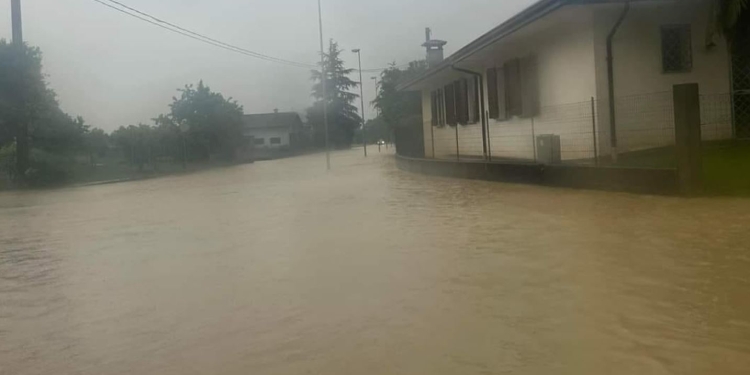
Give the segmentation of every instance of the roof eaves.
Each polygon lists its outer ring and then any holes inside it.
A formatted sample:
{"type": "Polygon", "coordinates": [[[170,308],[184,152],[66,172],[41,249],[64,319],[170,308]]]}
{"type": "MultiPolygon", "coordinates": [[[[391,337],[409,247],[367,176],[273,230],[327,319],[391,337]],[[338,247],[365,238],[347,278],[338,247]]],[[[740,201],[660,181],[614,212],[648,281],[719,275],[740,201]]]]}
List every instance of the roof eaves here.
{"type": "Polygon", "coordinates": [[[489,44],[494,42],[502,38],[508,34],[520,28],[568,2],[570,0],[540,0],[481,36],[460,49],[437,65],[419,76],[411,80],[397,86],[397,90],[403,90],[421,81],[430,77],[460,61],[489,44]]]}
{"type": "Polygon", "coordinates": [[[463,47],[434,67],[430,69],[421,75],[396,87],[398,91],[406,89],[415,84],[428,78],[468,57],[478,51],[546,15],[566,5],[576,4],[614,3],[626,1],[627,0],[540,0],[525,9],[483,35],[463,47]]]}

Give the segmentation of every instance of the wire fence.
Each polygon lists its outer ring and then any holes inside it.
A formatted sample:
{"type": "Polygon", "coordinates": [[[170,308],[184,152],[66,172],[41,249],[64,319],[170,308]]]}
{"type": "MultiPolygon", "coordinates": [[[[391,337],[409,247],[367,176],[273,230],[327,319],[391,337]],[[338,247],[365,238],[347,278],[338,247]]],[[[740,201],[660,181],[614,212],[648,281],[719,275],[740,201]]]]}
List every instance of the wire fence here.
{"type": "MultiPolygon", "coordinates": [[[[535,115],[523,118],[517,117],[501,121],[489,118],[487,127],[483,130],[481,123],[453,126],[432,126],[428,121],[423,124],[424,134],[424,157],[468,161],[484,160],[529,163],[660,168],[675,168],[675,130],[672,91],[640,95],[618,97],[615,101],[615,117],[614,132],[609,120],[609,105],[607,101],[591,100],[552,106],[541,106],[535,115]]],[[[702,139],[707,142],[731,139],[736,136],[733,124],[733,113],[737,111],[732,94],[709,94],[700,96],[702,139]]]]}

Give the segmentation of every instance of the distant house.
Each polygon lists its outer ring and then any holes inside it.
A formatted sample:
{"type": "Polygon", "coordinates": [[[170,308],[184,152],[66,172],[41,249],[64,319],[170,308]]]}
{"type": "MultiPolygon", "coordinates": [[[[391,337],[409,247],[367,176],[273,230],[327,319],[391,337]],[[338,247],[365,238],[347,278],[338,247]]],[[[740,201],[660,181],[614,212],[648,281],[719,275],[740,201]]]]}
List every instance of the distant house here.
{"type": "Polygon", "coordinates": [[[429,39],[425,44],[430,70],[399,87],[404,90],[421,92],[423,107],[423,132],[424,154],[428,157],[468,156],[534,160],[539,157],[540,135],[557,137],[561,160],[584,159],[668,145],[674,142],[671,89],[677,83],[699,83],[704,140],[750,136],[750,57],[750,37],[739,37],[733,54],[723,38],[713,31],[712,0],[541,0],[465,46],[446,59],[442,58],[443,41],[429,39]]]}
{"type": "Polygon", "coordinates": [[[244,136],[253,138],[255,156],[259,159],[280,157],[288,155],[298,150],[303,146],[304,140],[304,133],[303,124],[298,114],[294,112],[280,112],[276,111],[272,113],[254,114],[247,114],[243,116],[244,125],[243,132],[244,136]]]}

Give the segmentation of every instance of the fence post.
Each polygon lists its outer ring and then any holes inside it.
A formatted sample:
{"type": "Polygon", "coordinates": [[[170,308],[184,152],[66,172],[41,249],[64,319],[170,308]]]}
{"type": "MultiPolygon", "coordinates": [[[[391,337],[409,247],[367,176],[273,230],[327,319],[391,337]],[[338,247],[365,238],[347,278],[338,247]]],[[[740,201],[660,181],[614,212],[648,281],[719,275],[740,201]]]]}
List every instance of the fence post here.
{"type": "Polygon", "coordinates": [[[459,142],[458,135],[458,129],[459,125],[458,122],[456,122],[455,127],[456,145],[456,157],[457,161],[460,160],[459,142]]]}
{"type": "Polygon", "coordinates": [[[678,181],[681,192],[688,194],[695,194],[701,190],[702,174],[701,136],[700,117],[699,86],[697,83],[673,85],[673,101],[678,181]]]}
{"type": "Polygon", "coordinates": [[[489,160],[491,163],[492,159],[491,138],[490,131],[489,115],[488,111],[485,111],[486,126],[487,138],[488,154],[489,160]]]}
{"type": "Polygon", "coordinates": [[[534,121],[534,117],[532,114],[531,118],[531,122],[532,140],[533,150],[534,158],[534,162],[537,162],[537,156],[535,130],[534,121]]]}
{"type": "Polygon", "coordinates": [[[594,154],[594,158],[595,166],[598,166],[598,156],[597,143],[596,124],[595,101],[594,97],[591,97],[591,108],[592,128],[593,146],[594,154]]]}
{"type": "Polygon", "coordinates": [[[434,160],[435,156],[435,151],[434,132],[434,126],[432,125],[430,125],[431,133],[431,143],[432,157],[434,160]]]}

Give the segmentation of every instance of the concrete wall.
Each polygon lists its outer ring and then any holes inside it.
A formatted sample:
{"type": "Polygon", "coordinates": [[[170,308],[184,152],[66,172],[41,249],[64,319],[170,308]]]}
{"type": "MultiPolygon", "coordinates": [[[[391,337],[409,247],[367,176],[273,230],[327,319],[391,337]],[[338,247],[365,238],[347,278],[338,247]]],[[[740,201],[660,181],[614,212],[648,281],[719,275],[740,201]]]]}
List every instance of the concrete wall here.
{"type": "MultiPolygon", "coordinates": [[[[680,0],[682,1],[633,2],[630,10],[613,40],[615,103],[618,140],[618,151],[628,151],[665,145],[674,143],[674,129],[671,93],[672,85],[684,83],[699,83],[702,97],[701,109],[704,114],[704,139],[719,139],[731,136],[731,122],[729,102],[729,67],[727,47],[723,39],[719,37],[713,38],[715,46],[711,48],[706,47],[708,21],[710,16],[709,0],[680,0]],[[691,24],[693,70],[683,73],[664,73],[662,69],[661,38],[661,26],[691,24]]],[[[606,38],[623,8],[622,4],[594,6],[593,22],[595,33],[596,94],[598,102],[601,147],[606,153],[609,149],[609,129],[606,51],[606,38]]]]}
{"type": "Polygon", "coordinates": [[[560,165],[544,166],[533,163],[512,163],[494,162],[441,160],[403,157],[399,155],[397,159],[397,164],[400,169],[416,173],[445,177],[507,182],[538,184],[551,186],[619,191],[650,194],[675,194],[679,192],[677,175],[675,170],[663,169],[595,167],[589,166],[566,166],[560,165]]]}

